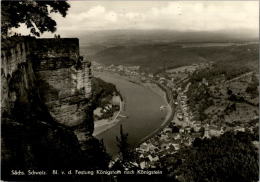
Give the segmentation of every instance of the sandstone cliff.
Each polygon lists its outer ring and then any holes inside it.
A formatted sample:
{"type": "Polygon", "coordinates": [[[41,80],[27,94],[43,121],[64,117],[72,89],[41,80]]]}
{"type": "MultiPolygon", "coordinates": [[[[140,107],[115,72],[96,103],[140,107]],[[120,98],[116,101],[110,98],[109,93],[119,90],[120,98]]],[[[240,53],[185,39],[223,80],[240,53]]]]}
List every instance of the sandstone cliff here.
{"type": "MultiPolygon", "coordinates": [[[[32,56],[32,60],[36,76],[40,83],[39,87],[41,95],[51,114],[58,122],[70,127],[77,126],[83,123],[88,116],[92,114],[87,108],[91,98],[91,75],[90,62],[84,60],[79,54],[79,39],[39,39],[37,42],[37,47],[32,56]]],[[[93,121],[85,122],[91,135],[93,131],[93,121]]]]}
{"type": "Polygon", "coordinates": [[[2,42],[1,65],[1,108],[2,130],[1,144],[2,148],[2,172],[3,176],[9,176],[11,169],[25,169],[32,168],[36,169],[49,168],[85,168],[106,167],[106,156],[99,143],[96,139],[91,136],[93,129],[93,107],[91,101],[91,76],[90,63],[85,61],[79,56],[78,39],[38,39],[27,37],[13,37],[2,42]],[[87,137],[85,144],[85,151],[81,150],[80,145],[76,136],[73,132],[73,127],[84,124],[87,137]]]}

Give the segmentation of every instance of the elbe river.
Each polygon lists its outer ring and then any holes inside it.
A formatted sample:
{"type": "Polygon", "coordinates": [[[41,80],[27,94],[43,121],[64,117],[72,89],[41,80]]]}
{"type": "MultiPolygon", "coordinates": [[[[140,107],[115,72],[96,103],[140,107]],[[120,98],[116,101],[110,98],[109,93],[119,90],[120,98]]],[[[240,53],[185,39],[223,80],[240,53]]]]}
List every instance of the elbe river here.
{"type": "Polygon", "coordinates": [[[116,136],[120,136],[120,124],[122,124],[124,133],[128,133],[128,141],[131,146],[135,145],[158,128],[159,128],[165,118],[166,112],[160,110],[160,106],[167,104],[164,98],[158,94],[147,88],[141,85],[136,84],[129,81],[119,75],[107,72],[99,72],[93,75],[102,79],[107,82],[114,84],[119,91],[123,97],[125,104],[124,110],[122,114],[129,117],[120,119],[122,120],[113,127],[106,131],[96,136],[99,139],[103,139],[106,149],[109,154],[114,155],[118,153],[118,149],[116,141],[116,136]]]}

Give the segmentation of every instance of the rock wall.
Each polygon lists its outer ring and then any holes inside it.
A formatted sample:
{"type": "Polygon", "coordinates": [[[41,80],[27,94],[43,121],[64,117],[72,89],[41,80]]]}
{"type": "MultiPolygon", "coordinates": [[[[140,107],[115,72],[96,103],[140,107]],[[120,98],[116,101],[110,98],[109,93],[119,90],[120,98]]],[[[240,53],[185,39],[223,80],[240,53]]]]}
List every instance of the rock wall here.
{"type": "Polygon", "coordinates": [[[37,49],[34,53],[32,59],[35,72],[37,78],[40,82],[39,86],[41,95],[51,114],[59,123],[72,127],[82,124],[91,112],[86,111],[91,95],[91,73],[90,62],[84,61],[82,56],[79,53],[79,39],[67,38],[65,39],[41,39],[37,40],[37,49]]]}
{"type": "MultiPolygon", "coordinates": [[[[70,46],[66,40],[59,40],[63,43],[57,45],[57,49],[61,44],[69,46],[61,51],[55,50],[51,46],[47,44],[57,40],[44,40],[27,37],[12,37],[2,42],[1,67],[1,124],[2,128],[1,143],[1,160],[2,164],[1,175],[1,179],[16,181],[18,176],[10,176],[10,170],[15,169],[39,169],[46,168],[50,169],[69,168],[83,169],[96,168],[104,168],[108,165],[105,160],[106,155],[102,151],[97,140],[91,136],[93,129],[93,121],[91,117],[93,114],[91,107],[91,87],[90,82],[91,76],[90,67],[90,63],[86,62],[79,56],[77,39],[73,39],[70,46]],[[76,136],[71,128],[65,126],[73,126],[86,121],[86,132],[90,144],[86,144],[87,150],[83,151],[76,136]]],[[[23,180],[28,180],[25,175],[23,180]]],[[[37,178],[37,175],[31,178],[37,178]]]]}
{"type": "Polygon", "coordinates": [[[19,70],[23,64],[32,64],[37,81],[41,97],[46,105],[50,113],[55,120],[60,123],[70,127],[74,127],[84,123],[88,125],[90,135],[93,131],[93,121],[86,121],[86,118],[91,118],[92,112],[89,108],[91,96],[91,63],[83,59],[83,58],[79,53],[79,40],[75,38],[57,39],[37,39],[26,37],[17,37],[5,42],[2,47],[2,76],[2,90],[1,94],[2,98],[1,102],[2,108],[2,113],[10,111],[10,108],[15,99],[15,95],[8,91],[8,82],[14,71],[19,70]]]}
{"type": "MultiPolygon", "coordinates": [[[[26,68],[28,69],[32,69],[31,64],[32,63],[27,62],[27,57],[30,53],[31,52],[29,44],[29,41],[32,42],[31,47],[34,47],[33,43],[34,39],[32,38],[26,37],[28,38],[22,37],[15,37],[17,38],[9,39],[7,40],[2,42],[1,46],[1,115],[6,114],[10,114],[10,111],[13,109],[15,101],[16,101],[17,95],[12,89],[15,89],[8,86],[12,82],[14,74],[19,69],[21,73],[26,68]]],[[[34,75],[31,75],[32,71],[33,70],[30,70],[31,72],[27,74],[24,74],[24,76],[27,75],[31,78],[29,79],[34,79],[34,75]]],[[[24,88],[29,89],[29,83],[28,79],[25,83],[24,88]]],[[[18,93],[21,94],[23,93],[18,93]]]]}
{"type": "Polygon", "coordinates": [[[2,128],[1,143],[2,178],[8,178],[11,169],[15,169],[34,168],[50,166],[58,167],[60,165],[69,166],[82,159],[75,157],[74,153],[79,156],[81,151],[80,148],[79,143],[74,133],[56,122],[49,113],[47,108],[41,99],[37,85],[37,79],[34,73],[32,63],[30,59],[31,49],[35,42],[35,39],[26,37],[14,37],[2,42],[1,77],[1,98],[1,126],[2,128]]]}

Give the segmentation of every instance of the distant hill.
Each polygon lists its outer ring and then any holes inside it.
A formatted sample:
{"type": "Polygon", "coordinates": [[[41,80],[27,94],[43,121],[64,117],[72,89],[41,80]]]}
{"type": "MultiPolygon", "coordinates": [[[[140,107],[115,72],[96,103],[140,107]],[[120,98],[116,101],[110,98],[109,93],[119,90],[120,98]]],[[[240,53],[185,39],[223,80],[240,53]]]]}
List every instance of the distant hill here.
{"type": "Polygon", "coordinates": [[[181,42],[179,43],[188,42],[230,42],[253,41],[258,41],[258,33],[252,32],[248,30],[220,31],[208,32],[210,31],[185,31],[163,30],[105,30],[101,31],[86,31],[77,35],[80,39],[82,45],[87,45],[100,44],[102,43],[106,45],[114,45],[131,44],[131,45],[139,43],[143,44],[144,43],[149,43],[154,42],[152,43],[175,42],[181,42]]]}
{"type": "Polygon", "coordinates": [[[214,61],[223,64],[223,66],[227,65],[231,66],[234,64],[248,67],[252,69],[258,69],[258,44],[240,45],[226,46],[204,47],[194,47],[182,48],[182,46],[173,43],[159,44],[152,44],[135,45],[127,46],[119,46],[108,48],[97,53],[91,57],[91,59],[104,64],[108,65],[112,64],[119,65],[140,65],[142,70],[147,71],[156,72],[167,68],[167,69],[196,63],[214,61]]]}
{"type": "Polygon", "coordinates": [[[207,32],[181,32],[169,30],[103,30],[105,31],[85,32],[79,35],[80,40],[81,54],[92,60],[108,65],[112,64],[119,65],[140,65],[142,70],[156,72],[166,68],[171,68],[195,63],[212,61],[217,62],[245,65],[254,68],[258,63],[258,35],[247,30],[242,30],[230,32],[225,31],[207,32]],[[250,45],[239,45],[250,43],[250,45]],[[232,42],[238,45],[231,45],[232,42]],[[254,44],[251,42],[257,42],[254,44]]]}
{"type": "Polygon", "coordinates": [[[231,32],[224,31],[206,32],[208,31],[201,32],[203,31],[198,32],[190,31],[183,32],[170,30],[105,30],[101,31],[94,31],[76,32],[74,36],[80,37],[80,41],[81,53],[91,55],[96,53],[107,48],[118,46],[125,46],[136,45],[164,43],[186,43],[219,42],[247,42],[258,41],[258,33],[252,32],[248,30],[231,31],[231,32]]]}

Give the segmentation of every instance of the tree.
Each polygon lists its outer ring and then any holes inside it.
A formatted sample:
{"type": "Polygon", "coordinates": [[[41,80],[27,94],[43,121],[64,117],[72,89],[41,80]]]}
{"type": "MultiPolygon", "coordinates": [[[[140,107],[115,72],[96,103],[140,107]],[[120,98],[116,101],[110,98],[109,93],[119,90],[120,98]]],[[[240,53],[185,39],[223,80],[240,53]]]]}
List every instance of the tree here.
{"type": "Polygon", "coordinates": [[[84,146],[85,147],[83,151],[84,159],[85,161],[86,159],[86,164],[84,164],[84,167],[94,169],[107,169],[110,161],[111,160],[111,156],[106,152],[106,149],[104,144],[103,139],[99,141],[99,140],[93,137],[87,137],[89,138],[85,141],[84,146]]]}
{"type": "Polygon", "coordinates": [[[251,95],[252,98],[254,98],[258,96],[259,94],[258,88],[259,84],[259,82],[256,76],[254,75],[252,75],[252,81],[249,83],[247,89],[246,87],[246,92],[251,95]]]}
{"type": "Polygon", "coordinates": [[[253,137],[247,133],[239,132],[236,134],[228,132],[223,135],[219,137],[214,137],[210,139],[196,139],[191,147],[185,151],[180,151],[180,158],[183,161],[176,171],[176,175],[182,177],[177,179],[181,181],[198,182],[225,182],[229,181],[244,182],[251,182],[258,181],[258,173],[259,169],[258,160],[258,154],[256,149],[251,142],[253,137]]]}
{"type": "Polygon", "coordinates": [[[60,13],[64,17],[65,17],[70,6],[66,1],[60,0],[52,0],[44,1],[28,0],[18,1],[3,0],[1,3],[1,18],[2,36],[8,36],[8,31],[12,28],[16,28],[20,27],[20,25],[24,23],[33,35],[40,36],[40,34],[47,31],[54,32],[56,31],[56,23],[50,16],[51,13],[60,13]]]}
{"type": "Polygon", "coordinates": [[[120,126],[120,137],[116,136],[117,143],[118,149],[119,147],[119,152],[121,156],[122,163],[124,164],[130,161],[131,159],[132,161],[132,153],[130,149],[130,144],[129,146],[127,139],[128,141],[128,133],[124,133],[123,130],[122,123],[120,126]]]}

